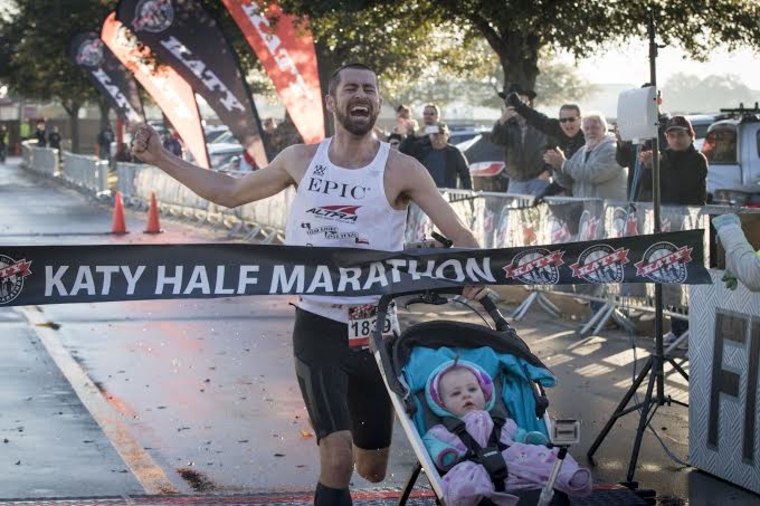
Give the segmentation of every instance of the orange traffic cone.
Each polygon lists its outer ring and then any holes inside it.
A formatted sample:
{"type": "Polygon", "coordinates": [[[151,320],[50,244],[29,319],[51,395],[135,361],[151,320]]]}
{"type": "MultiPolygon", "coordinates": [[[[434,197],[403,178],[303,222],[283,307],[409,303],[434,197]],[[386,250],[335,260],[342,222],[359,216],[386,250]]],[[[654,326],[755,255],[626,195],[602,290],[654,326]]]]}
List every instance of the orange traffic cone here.
{"type": "Polygon", "coordinates": [[[122,195],[121,192],[116,192],[115,197],[115,205],[112,224],[112,234],[122,235],[127,233],[123,209],[122,195]]]}
{"type": "Polygon", "coordinates": [[[151,197],[147,227],[144,233],[156,234],[163,232],[160,227],[159,221],[159,217],[156,197],[154,192],[152,192],[151,197]]]}

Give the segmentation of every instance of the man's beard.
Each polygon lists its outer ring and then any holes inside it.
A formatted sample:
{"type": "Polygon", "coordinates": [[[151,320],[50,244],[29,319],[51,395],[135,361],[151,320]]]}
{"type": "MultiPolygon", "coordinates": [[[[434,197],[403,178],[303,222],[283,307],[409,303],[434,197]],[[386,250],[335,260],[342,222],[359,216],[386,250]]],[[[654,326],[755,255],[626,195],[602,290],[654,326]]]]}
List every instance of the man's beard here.
{"type": "Polygon", "coordinates": [[[349,114],[344,113],[342,110],[335,109],[335,116],[337,121],[341,125],[350,133],[357,136],[364,136],[374,128],[377,119],[379,115],[379,110],[375,111],[370,107],[370,115],[367,122],[359,124],[352,119],[349,114]]]}

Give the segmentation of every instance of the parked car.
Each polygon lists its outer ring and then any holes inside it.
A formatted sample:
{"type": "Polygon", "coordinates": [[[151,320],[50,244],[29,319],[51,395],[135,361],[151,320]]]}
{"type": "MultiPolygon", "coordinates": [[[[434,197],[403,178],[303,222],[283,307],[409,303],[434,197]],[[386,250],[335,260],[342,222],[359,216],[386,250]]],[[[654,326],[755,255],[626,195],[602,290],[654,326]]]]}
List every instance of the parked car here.
{"type": "Polygon", "coordinates": [[[702,149],[709,163],[707,185],[708,193],[712,195],[714,202],[733,203],[737,205],[756,202],[754,195],[760,193],[760,110],[756,104],[755,109],[722,109],[721,111],[732,115],[731,119],[722,119],[712,124],[708,129],[702,149]]]}
{"type": "Polygon", "coordinates": [[[458,147],[462,144],[472,140],[488,130],[487,128],[481,126],[471,125],[449,125],[450,131],[449,143],[458,147]]]}
{"type": "Polygon", "coordinates": [[[731,189],[720,189],[716,190],[713,196],[713,203],[718,204],[742,207],[747,207],[760,209],[760,183],[748,185],[731,189]]]}
{"type": "Polygon", "coordinates": [[[236,157],[242,157],[243,147],[237,143],[209,143],[207,147],[210,165],[212,169],[218,170],[228,165],[231,160],[236,157]]]}
{"type": "Polygon", "coordinates": [[[215,125],[213,126],[208,126],[204,128],[204,132],[207,143],[217,142],[217,139],[224,134],[231,132],[228,127],[224,125],[215,125]]]}
{"type": "Polygon", "coordinates": [[[220,143],[221,144],[231,144],[238,143],[232,132],[228,129],[227,129],[214,136],[212,140],[207,140],[207,143],[212,144],[220,143]]]}
{"type": "Polygon", "coordinates": [[[685,116],[691,123],[694,129],[695,133],[694,145],[696,150],[701,150],[709,127],[716,122],[724,119],[728,119],[732,116],[727,113],[710,113],[708,114],[694,114],[685,116]]]}
{"type": "Polygon", "coordinates": [[[470,173],[472,180],[472,188],[476,191],[505,192],[508,184],[508,178],[504,170],[504,148],[490,142],[490,132],[486,131],[478,134],[471,139],[457,145],[463,152],[470,164],[470,173]]]}

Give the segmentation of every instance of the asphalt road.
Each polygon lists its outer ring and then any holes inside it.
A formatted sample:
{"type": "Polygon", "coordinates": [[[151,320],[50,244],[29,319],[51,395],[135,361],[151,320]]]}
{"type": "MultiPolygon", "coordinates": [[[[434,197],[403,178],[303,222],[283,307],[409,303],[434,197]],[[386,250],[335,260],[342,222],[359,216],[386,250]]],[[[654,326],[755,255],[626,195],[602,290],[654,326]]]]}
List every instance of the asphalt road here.
{"type": "MultiPolygon", "coordinates": [[[[239,297],[190,301],[117,302],[0,309],[0,499],[21,498],[113,496],[175,492],[237,494],[267,491],[312,489],[318,472],[316,446],[294,377],[290,339],[293,312],[288,297],[239,297]]],[[[111,216],[110,208],[19,169],[15,158],[0,169],[0,254],[4,245],[115,244],[178,243],[231,241],[224,234],[164,220],[165,234],[144,235],[145,214],[127,212],[127,236],[110,236],[111,216]]],[[[553,415],[578,418],[582,423],[582,442],[571,451],[584,466],[586,451],[630,383],[635,359],[628,338],[617,331],[581,340],[573,335],[577,322],[553,319],[535,308],[515,327],[560,379],[560,384],[551,395],[553,415]]],[[[656,489],[666,504],[760,504],[760,498],[673,462],[649,433],[644,439],[637,478],[643,487],[656,489]]],[[[613,483],[624,479],[638,416],[634,412],[618,422],[596,455],[595,479],[613,483]]],[[[684,408],[663,406],[652,423],[672,453],[687,459],[688,411],[684,408]]],[[[382,486],[397,487],[404,483],[415,460],[402,431],[396,430],[388,479],[382,486]]],[[[403,317],[406,324],[436,317],[471,319],[467,310],[449,306],[437,310],[416,306],[403,317]]],[[[668,373],[667,390],[675,399],[688,400],[688,386],[677,374],[668,373]]],[[[640,365],[652,341],[640,336],[635,350],[640,365]]],[[[372,487],[356,476],[354,488],[372,487]]]]}

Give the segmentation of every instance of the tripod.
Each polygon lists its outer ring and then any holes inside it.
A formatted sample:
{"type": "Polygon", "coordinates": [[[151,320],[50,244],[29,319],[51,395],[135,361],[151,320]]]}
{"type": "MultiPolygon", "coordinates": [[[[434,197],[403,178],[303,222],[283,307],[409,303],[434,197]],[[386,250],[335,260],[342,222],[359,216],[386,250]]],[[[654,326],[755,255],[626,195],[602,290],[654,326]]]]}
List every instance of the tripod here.
{"type": "MultiPolygon", "coordinates": [[[[664,363],[668,362],[688,381],[688,374],[671,358],[666,357],[663,342],[663,313],[662,284],[655,283],[655,350],[622,399],[587,453],[588,459],[593,459],[594,454],[618,419],[634,411],[640,411],[640,416],[625,482],[631,488],[635,487],[634,477],[644,431],[659,407],[665,404],[676,403],[687,407],[687,404],[666,397],[664,391],[664,363]],[[645,398],[631,407],[627,407],[639,387],[648,375],[648,381],[645,398]]],[[[652,154],[652,177],[654,223],[654,234],[661,232],[660,213],[661,198],[660,189],[659,131],[654,135],[652,154]]],[[[650,9],[648,26],[650,75],[650,84],[656,88],[656,62],[658,46],[655,41],[655,26],[654,11],[650,9]]]]}

